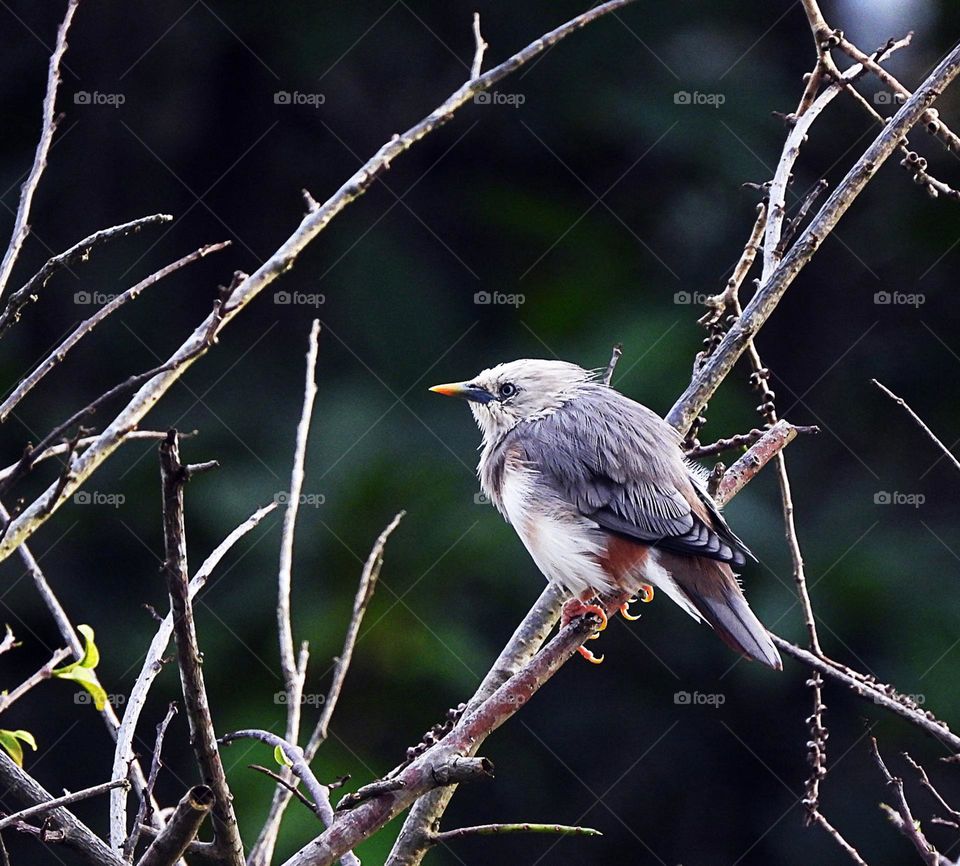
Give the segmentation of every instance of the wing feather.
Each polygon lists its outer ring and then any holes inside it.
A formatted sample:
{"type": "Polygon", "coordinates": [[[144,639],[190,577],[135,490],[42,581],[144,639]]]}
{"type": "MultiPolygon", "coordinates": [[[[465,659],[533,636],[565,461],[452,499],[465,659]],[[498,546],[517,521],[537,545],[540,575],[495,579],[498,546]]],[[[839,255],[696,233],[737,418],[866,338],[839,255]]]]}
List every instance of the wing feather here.
{"type": "Polygon", "coordinates": [[[674,553],[704,557],[739,566],[751,555],[745,544],[729,529],[712,500],[684,461],[676,432],[653,412],[604,385],[587,385],[582,394],[547,416],[518,424],[506,438],[524,449],[525,462],[538,472],[542,479],[583,515],[607,530],[674,553]]]}

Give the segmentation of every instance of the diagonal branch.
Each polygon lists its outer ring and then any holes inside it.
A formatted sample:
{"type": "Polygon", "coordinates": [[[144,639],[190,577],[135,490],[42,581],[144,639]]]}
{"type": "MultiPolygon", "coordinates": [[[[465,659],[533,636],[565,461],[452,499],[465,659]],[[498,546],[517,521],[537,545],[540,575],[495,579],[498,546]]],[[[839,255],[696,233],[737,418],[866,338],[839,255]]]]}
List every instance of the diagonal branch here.
{"type": "Polygon", "coordinates": [[[366,192],[397,158],[426,136],[448,123],[459,109],[470,103],[475,95],[488,89],[566,37],[607,14],[629,5],[635,0],[607,0],[543,35],[503,62],[477,78],[464,84],[428,115],[401,134],[395,135],[387,142],[321,206],[308,212],[294,232],[255,272],[242,280],[217,316],[211,313],[168,360],[169,368],[141,388],[92,445],[78,458],[70,476],[64,484],[53,483],[11,522],[0,543],[0,560],[4,559],[44,523],[119,446],[128,431],[136,428],[149,411],[174,383],[185,374],[196,359],[196,346],[224,327],[267,286],[292,267],[300,253],[342,210],[366,192]]]}
{"type": "Polygon", "coordinates": [[[78,5],[78,0],[69,0],[66,12],[58,30],[56,43],[49,62],[46,93],[43,103],[43,123],[32,166],[27,179],[21,189],[21,194],[10,243],[0,263],[0,294],[4,292],[23,244],[29,231],[29,220],[33,197],[47,164],[47,159],[58,120],[54,113],[57,93],[61,81],[60,64],[67,47],[66,37],[78,5]]]}
{"type": "Polygon", "coordinates": [[[939,64],[896,114],[847,174],[767,280],[763,282],[744,310],[744,314],[730,329],[715,352],[709,357],[670,411],[666,420],[682,431],[687,430],[777,305],[800,271],[812,257],[823,241],[886,159],[895,151],[904,135],[920,120],[927,109],[960,72],[960,45],[957,45],[939,64]]]}
{"type": "Polygon", "coordinates": [[[172,221],[172,215],[164,214],[155,214],[95,232],[77,243],[65,251],[52,257],[19,289],[11,295],[0,317],[0,335],[18,321],[23,307],[37,299],[37,293],[56,273],[78,261],[86,261],[92,250],[114,239],[138,232],[142,227],[172,221]]]}

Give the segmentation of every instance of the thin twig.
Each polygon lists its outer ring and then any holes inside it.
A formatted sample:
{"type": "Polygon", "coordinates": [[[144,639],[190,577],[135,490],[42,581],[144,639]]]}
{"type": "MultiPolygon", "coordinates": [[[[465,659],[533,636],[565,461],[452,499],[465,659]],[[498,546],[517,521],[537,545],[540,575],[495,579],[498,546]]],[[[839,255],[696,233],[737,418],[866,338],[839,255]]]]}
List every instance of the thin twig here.
{"type": "MultiPolygon", "coordinates": [[[[688,459],[697,460],[707,457],[714,456],[727,451],[751,446],[759,440],[769,430],[755,428],[746,433],[739,434],[705,445],[699,446],[685,451],[685,455],[688,459]]],[[[790,425],[797,434],[818,434],[821,430],[816,426],[790,425]]]]}
{"type": "Polygon", "coordinates": [[[221,330],[266,287],[291,267],[300,253],[343,209],[363,195],[397,158],[425,137],[449,122],[460,108],[471,102],[475,95],[488,89],[566,37],[602,17],[629,5],[636,0],[607,0],[543,35],[509,58],[476,79],[461,86],[428,115],[401,134],[393,136],[368,160],[317,210],[309,212],[290,236],[257,270],[239,283],[218,313],[209,315],[171,356],[168,369],[144,385],[77,461],[69,481],[61,488],[53,483],[14,518],[0,543],[0,560],[4,559],[45,522],[66,500],[120,445],[124,433],[137,427],[148,412],[194,362],[178,364],[178,359],[189,356],[199,341],[206,341],[212,329],[221,330]]]}
{"type": "Polygon", "coordinates": [[[136,817],[133,828],[124,844],[123,855],[126,860],[132,862],[142,827],[152,816],[151,798],[160,769],[163,765],[162,758],[162,747],[166,730],[177,711],[177,706],[175,702],[170,702],[165,716],[156,727],[156,736],[152,760],[146,787],[141,793],[136,817]]]}
{"type": "MultiPolygon", "coordinates": [[[[168,613],[161,623],[147,651],[140,671],[127,699],[123,719],[115,735],[116,743],[113,764],[113,773],[118,776],[130,762],[135,760],[133,742],[138,722],[152,684],[163,667],[162,660],[173,632],[173,616],[168,613]]],[[[259,509],[231,532],[206,558],[190,582],[189,591],[191,600],[201,590],[216,567],[230,549],[245,535],[258,525],[263,518],[277,507],[276,503],[271,503],[259,509]]],[[[119,849],[124,844],[127,834],[126,796],[115,791],[111,796],[110,807],[110,841],[112,846],[119,849]]]]}
{"type": "Polygon", "coordinates": [[[11,295],[0,317],[0,335],[18,321],[23,307],[37,299],[37,293],[56,273],[78,261],[86,261],[92,250],[116,238],[124,237],[137,232],[143,227],[172,221],[172,214],[155,214],[95,232],[77,243],[65,251],[52,257],[19,289],[11,295]]]}
{"type": "Polygon", "coordinates": [[[487,42],[482,38],[480,27],[480,17],[479,12],[474,12],[473,17],[473,32],[475,44],[475,52],[471,68],[470,81],[477,79],[480,75],[485,51],[489,46],[487,42]]]}
{"type": "Polygon", "coordinates": [[[933,432],[913,409],[900,397],[895,394],[876,379],[871,379],[871,381],[878,389],[903,408],[911,418],[944,455],[949,459],[956,469],[960,470],[960,462],[933,432]]]}
{"type": "Polygon", "coordinates": [[[185,711],[190,725],[190,739],[203,782],[212,790],[215,798],[212,814],[219,856],[227,866],[244,866],[243,846],[239,834],[230,791],[220,756],[205,685],[190,596],[187,563],[184,512],[184,487],[187,475],[180,460],[178,437],[175,430],[171,430],[167,440],[160,446],[164,540],[165,548],[163,571],[170,597],[185,711]]]}
{"type": "MultiPolygon", "coordinates": [[[[382,564],[386,542],[405,514],[402,510],[393,519],[376,540],[364,565],[354,600],[353,610],[344,640],[343,647],[335,662],[331,684],[326,694],[321,712],[304,752],[308,763],[312,761],[320,747],[327,738],[328,727],[337,705],[350,664],[362,621],[374,593],[382,564]]],[[[291,798],[287,790],[278,788],[274,793],[269,813],[248,859],[248,866],[265,866],[271,861],[283,814],[291,798]]]]}
{"type": "Polygon", "coordinates": [[[623,353],[623,347],[621,343],[618,343],[613,346],[610,358],[602,380],[604,385],[611,386],[613,376],[617,365],[623,353]]]}
{"type": "MultiPolygon", "coordinates": [[[[48,662],[18,686],[8,693],[0,693],[0,713],[4,712],[17,700],[41,682],[51,677],[53,669],[65,658],[71,654],[70,648],[65,647],[55,651],[48,662]]],[[[12,638],[12,632],[7,632],[12,638]]]]}
{"type": "Polygon", "coordinates": [[[847,854],[857,866],[868,866],[859,853],[842,835],[823,815],[821,812],[817,811],[812,814],[812,820],[822,827],[847,854]]]}
{"type": "Polygon", "coordinates": [[[67,47],[67,34],[78,6],[78,0],[69,0],[64,17],[59,27],[55,46],[50,57],[45,98],[43,102],[41,131],[30,172],[22,188],[11,239],[0,265],[0,295],[5,289],[29,230],[29,219],[33,198],[47,164],[47,159],[57,125],[55,106],[58,89],[61,81],[60,64],[67,47]]]}
{"type": "Polygon", "coordinates": [[[68,352],[84,337],[111,314],[128,301],[136,298],[145,290],[179,269],[208,255],[226,248],[230,241],[204,246],[155,272],[111,300],[78,326],[29,374],[22,379],[14,390],[0,405],[0,422],[5,421],[14,407],[56,366],[61,363],[68,352]]]}
{"type": "Polygon", "coordinates": [[[314,403],[317,392],[316,372],[320,323],[315,319],[312,324],[308,340],[304,392],[301,415],[297,428],[293,463],[283,522],[279,561],[277,614],[281,668],[284,680],[287,702],[286,741],[296,744],[299,740],[301,701],[306,671],[298,664],[295,652],[291,616],[291,596],[294,535],[305,471],[306,449],[314,403]]]}
{"type": "Polygon", "coordinates": [[[905,796],[902,779],[892,776],[881,756],[875,738],[871,736],[871,747],[874,759],[884,778],[887,785],[894,793],[895,803],[894,808],[881,803],[881,807],[894,825],[914,846],[927,866],[952,866],[946,858],[942,857],[926,838],[921,829],[919,823],[912,814],[905,796]]]}
{"type": "Polygon", "coordinates": [[[905,759],[917,773],[920,778],[920,785],[928,791],[937,803],[939,807],[947,813],[953,820],[953,826],[960,826],[960,812],[949,805],[936,788],[932,784],[924,768],[918,763],[907,753],[903,752],[902,754],[905,759]]]}
{"type": "Polygon", "coordinates": [[[123,788],[128,789],[130,784],[126,779],[116,779],[34,805],[0,819],[0,832],[20,821],[25,821],[86,799],[102,795],[115,788],[123,788]]]}
{"type": "Polygon", "coordinates": [[[279,785],[287,790],[315,814],[317,814],[317,808],[313,802],[300,791],[298,787],[278,773],[264,766],[250,763],[249,768],[262,773],[272,779],[279,785]]]}
{"type": "MultiPolygon", "coordinates": [[[[31,460],[34,465],[38,463],[67,453],[70,449],[69,443],[63,442],[39,451],[35,450],[31,460]]],[[[129,432],[125,438],[128,442],[142,440],[156,441],[164,439],[168,431],[135,430],[129,432]]],[[[78,438],[76,444],[76,449],[78,453],[96,441],[98,435],[91,435],[78,438]]],[[[21,461],[0,469],[0,482],[6,481],[20,466],[21,461]]],[[[186,438],[187,434],[181,434],[181,438],[186,438]]]]}
{"type": "Polygon", "coordinates": [[[475,836],[484,836],[521,833],[581,836],[603,836],[601,831],[587,827],[556,824],[534,823],[500,823],[465,827],[434,833],[430,838],[431,844],[444,844],[464,838],[475,836]]]}
{"type": "Polygon", "coordinates": [[[960,72],[960,45],[957,45],[939,64],[901,108],[842,180],[770,276],[755,293],[739,319],[729,330],[718,348],[694,376],[690,384],[668,413],[667,420],[674,426],[685,433],[764,323],[771,314],[788,288],[880,166],[897,148],[901,139],[960,72]]]}

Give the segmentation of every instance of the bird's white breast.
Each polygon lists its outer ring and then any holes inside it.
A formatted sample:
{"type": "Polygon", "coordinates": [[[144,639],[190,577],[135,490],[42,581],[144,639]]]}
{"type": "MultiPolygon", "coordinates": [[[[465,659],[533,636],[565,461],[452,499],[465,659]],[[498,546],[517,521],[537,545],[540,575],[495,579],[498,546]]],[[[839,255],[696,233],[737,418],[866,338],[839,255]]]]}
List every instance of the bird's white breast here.
{"type": "Polygon", "coordinates": [[[547,579],[559,584],[572,594],[608,592],[611,588],[609,578],[600,566],[598,558],[604,553],[604,539],[596,524],[575,512],[572,507],[538,485],[536,472],[528,468],[508,465],[504,471],[500,505],[502,511],[547,579]]]}

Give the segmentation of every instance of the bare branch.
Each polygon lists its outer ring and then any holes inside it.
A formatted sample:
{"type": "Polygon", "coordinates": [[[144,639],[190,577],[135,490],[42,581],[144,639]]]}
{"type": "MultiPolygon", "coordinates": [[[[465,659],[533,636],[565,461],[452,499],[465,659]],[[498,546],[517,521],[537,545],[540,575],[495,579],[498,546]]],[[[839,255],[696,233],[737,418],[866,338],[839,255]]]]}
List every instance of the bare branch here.
{"type": "Polygon", "coordinates": [[[186,852],[197,833],[205,817],[211,812],[216,799],[213,791],[207,785],[198,785],[188,790],[175,808],[169,820],[146,851],[136,866],[174,866],[186,852]]]}
{"type": "Polygon", "coordinates": [[[166,730],[177,711],[176,702],[170,702],[165,716],[156,727],[156,737],[151,766],[146,786],[141,793],[137,814],[132,831],[124,844],[123,855],[127,861],[132,861],[135,853],[142,826],[152,815],[151,798],[162,763],[162,747],[166,730]]]}
{"type": "MultiPolygon", "coordinates": [[[[322,784],[311,770],[303,749],[268,731],[253,729],[247,729],[226,734],[220,739],[224,745],[228,745],[238,739],[246,738],[258,740],[275,748],[280,748],[286,758],[290,763],[290,769],[293,775],[302,782],[312,798],[315,812],[326,827],[330,827],[334,819],[334,811],[330,803],[329,787],[322,784]]],[[[360,860],[348,851],[343,851],[340,858],[342,866],[360,866],[360,860]]]]}
{"type": "Polygon", "coordinates": [[[944,455],[949,459],[956,469],[960,470],[960,462],[933,432],[913,409],[900,397],[895,394],[876,379],[871,379],[871,381],[878,389],[903,408],[911,418],[944,455]]]}
{"type": "Polygon", "coordinates": [[[306,670],[298,664],[295,652],[291,618],[291,592],[295,526],[303,484],[307,442],[313,408],[317,391],[316,372],[320,323],[315,319],[312,324],[308,344],[303,403],[300,420],[297,427],[294,459],[284,515],[280,552],[277,613],[281,668],[284,679],[287,701],[287,720],[286,739],[295,745],[299,739],[301,701],[306,670]]]}
{"type": "Polygon", "coordinates": [[[184,518],[184,487],[187,475],[179,457],[178,437],[175,430],[171,430],[168,438],[160,447],[165,553],[163,569],[169,593],[185,709],[190,725],[190,739],[203,782],[212,790],[215,800],[212,810],[212,817],[220,859],[229,866],[244,866],[243,846],[239,834],[230,791],[221,760],[204,681],[189,589],[184,518]]]}
{"type": "Polygon", "coordinates": [[[763,434],[746,453],[741,456],[725,473],[715,498],[723,505],[739,492],[771,459],[779,454],[797,435],[797,428],[784,420],[780,420],[763,434]]]}
{"type": "Polygon", "coordinates": [[[0,543],[0,560],[4,559],[45,522],[66,500],[119,446],[125,433],[137,427],[148,412],[175,382],[190,368],[195,357],[181,364],[179,360],[190,357],[198,342],[206,341],[212,329],[220,330],[266,287],[292,266],[298,255],[342,210],[366,192],[394,160],[426,136],[449,122],[457,111],[472,100],[475,95],[486,90],[564,38],[607,14],[629,5],[635,0],[607,0],[543,35],[505,61],[474,80],[464,84],[428,115],[403,133],[392,137],[329,199],[318,209],[307,214],[293,233],[255,272],[241,280],[219,313],[211,313],[170,357],[168,369],[144,385],[77,461],[70,478],[62,488],[53,483],[11,522],[0,543]]]}
{"type": "Polygon", "coordinates": [[[59,271],[66,268],[78,261],[87,261],[92,250],[116,238],[124,237],[137,232],[143,227],[172,221],[172,215],[164,214],[155,214],[95,232],[63,252],[50,258],[23,286],[11,295],[0,317],[0,335],[18,321],[23,307],[37,299],[37,293],[59,271]]]}
{"type": "Polygon", "coordinates": [[[585,827],[556,824],[532,823],[499,823],[464,827],[435,833],[430,837],[431,844],[446,844],[456,840],[473,836],[484,836],[519,833],[583,836],[603,836],[602,832],[595,829],[585,827]]]}
{"type": "Polygon", "coordinates": [[[146,289],[183,267],[212,253],[222,250],[229,245],[229,241],[216,244],[207,245],[185,256],[150,275],[129,289],[115,297],[82,323],[62,342],[28,375],[19,382],[14,390],[0,405],[0,422],[5,421],[12,409],[55,367],[59,364],[70,350],[99,324],[117,309],[128,301],[136,298],[146,289]]]}
{"type": "MultiPolygon", "coordinates": [[[[685,455],[688,459],[695,460],[717,455],[726,451],[751,446],[761,439],[769,429],[754,428],[747,433],[735,435],[725,439],[720,439],[713,443],[696,447],[686,451],[685,455]]],[[[797,434],[818,434],[821,430],[816,426],[790,425],[797,434]]]]}
{"type": "Polygon", "coordinates": [[[743,353],[754,336],[773,311],[790,285],[874,174],[897,147],[903,137],[960,71],[960,45],[957,45],[939,64],[912,96],[900,109],[843,179],[768,279],[764,281],[745,309],[743,315],[730,329],[718,348],[695,375],[689,386],[674,405],[666,418],[672,425],[685,432],[743,353]]]}
{"type": "Polygon", "coordinates": [[[29,230],[29,220],[33,197],[47,164],[47,158],[57,124],[55,113],[55,104],[60,81],[60,64],[67,47],[67,34],[78,5],[78,0],[69,0],[65,15],[59,27],[55,46],[49,61],[46,92],[43,103],[41,132],[30,173],[21,189],[21,195],[9,245],[0,264],[0,295],[5,289],[29,230]]]}
{"type": "Polygon", "coordinates": [[[603,379],[603,383],[610,387],[615,369],[623,353],[623,345],[619,343],[614,345],[603,379]]]}
{"type": "Polygon", "coordinates": [[[891,775],[879,752],[876,739],[871,736],[871,745],[874,759],[890,789],[894,792],[895,806],[891,807],[885,804],[880,805],[891,822],[914,846],[924,862],[930,866],[954,866],[946,858],[941,856],[928,841],[920,828],[920,824],[913,816],[905,796],[902,779],[891,775]]]}
{"type": "Polygon", "coordinates": [[[815,811],[812,815],[812,820],[820,826],[826,831],[857,866],[868,866],[857,851],[823,815],[819,811],[815,811]]]}
{"type": "Polygon", "coordinates": [[[32,806],[0,819],[0,830],[4,830],[20,821],[25,821],[31,818],[46,814],[53,810],[73,804],[82,800],[101,795],[115,788],[129,788],[130,784],[126,779],[116,779],[72,793],[32,806]]]}
{"type": "Polygon", "coordinates": [[[953,819],[950,823],[954,826],[960,828],[960,812],[949,805],[931,782],[924,768],[919,764],[907,753],[903,752],[902,754],[905,759],[917,773],[920,778],[920,785],[928,791],[940,807],[953,819]]]}
{"type": "MultiPolygon", "coordinates": [[[[47,819],[62,832],[61,843],[70,848],[92,866],[126,866],[123,860],[118,857],[85,825],[81,822],[67,809],[58,805],[46,811],[47,819]]],[[[0,781],[10,798],[27,806],[48,805],[54,798],[4,752],[0,749],[0,781]]],[[[125,780],[117,780],[116,785],[125,784],[125,780]]]]}
{"type": "MultiPolygon", "coordinates": [[[[173,633],[173,615],[168,613],[161,623],[147,651],[141,670],[127,699],[123,719],[116,734],[116,745],[112,772],[118,776],[134,758],[133,742],[138,722],[152,684],[162,668],[162,659],[173,633]]],[[[276,503],[271,503],[258,510],[229,534],[209,555],[190,581],[189,592],[191,600],[202,589],[214,569],[236,542],[259,524],[262,519],[276,508],[276,503]]],[[[110,811],[110,841],[112,846],[118,849],[122,847],[127,836],[126,798],[121,792],[115,792],[111,794],[110,811]]]]}
{"type": "MultiPolygon", "coordinates": [[[[374,593],[382,564],[384,548],[389,537],[396,528],[406,512],[400,511],[378,537],[364,565],[354,601],[353,611],[341,652],[335,662],[332,680],[324,701],[321,713],[305,749],[306,760],[309,764],[326,738],[329,724],[337,705],[352,657],[362,620],[374,593]]],[[[290,800],[290,795],[286,788],[275,790],[268,815],[255,845],[248,858],[248,866],[266,866],[271,860],[284,811],[290,800]]]]}
{"type": "MultiPolygon", "coordinates": [[[[51,677],[53,669],[65,658],[71,654],[71,650],[65,647],[55,651],[49,661],[21,684],[8,693],[0,693],[0,713],[6,710],[17,700],[41,682],[51,677]]],[[[12,639],[12,634],[8,628],[8,636],[12,639]]]]}
{"type": "Polygon", "coordinates": [[[888,710],[913,724],[939,741],[956,754],[960,753],[960,737],[953,733],[946,723],[934,717],[932,713],[915,706],[910,706],[904,697],[898,694],[890,687],[872,681],[863,675],[850,670],[829,659],[817,656],[771,633],[771,639],[780,650],[825,675],[844,684],[856,695],[888,710]]]}
{"type": "Polygon", "coordinates": [[[470,81],[477,79],[480,75],[485,52],[489,45],[482,37],[480,27],[480,17],[479,12],[474,12],[473,17],[473,32],[475,43],[475,52],[471,68],[470,81]]]}

